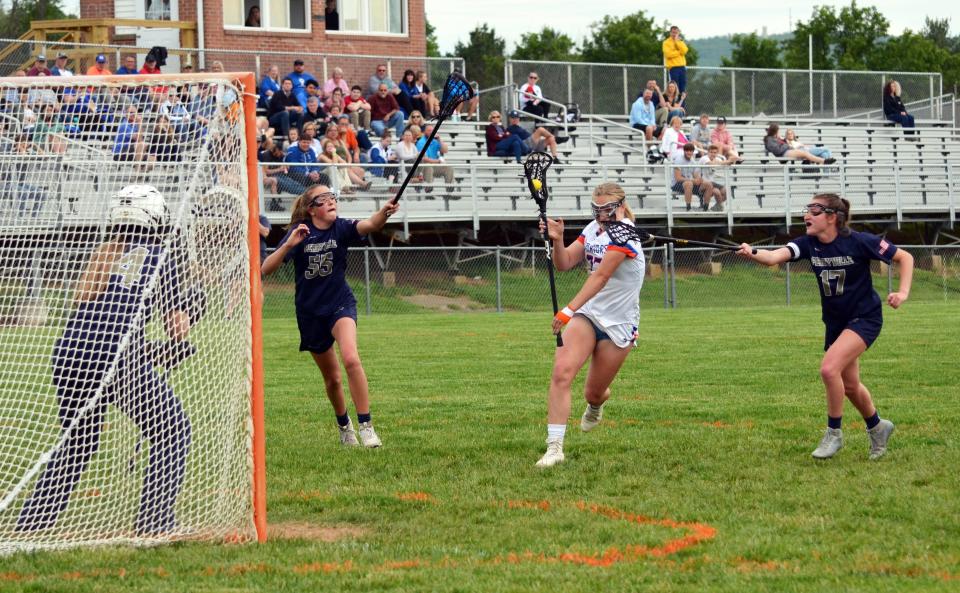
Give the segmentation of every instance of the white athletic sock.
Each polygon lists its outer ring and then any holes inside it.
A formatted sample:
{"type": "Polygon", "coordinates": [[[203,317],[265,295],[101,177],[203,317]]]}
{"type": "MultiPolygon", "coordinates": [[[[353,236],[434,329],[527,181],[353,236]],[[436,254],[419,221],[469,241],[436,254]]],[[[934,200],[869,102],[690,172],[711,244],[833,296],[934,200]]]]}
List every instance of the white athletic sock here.
{"type": "Polygon", "coordinates": [[[558,440],[562,441],[564,437],[566,428],[566,424],[548,424],[548,440],[558,440]]]}
{"type": "Polygon", "coordinates": [[[595,405],[588,402],[588,405],[591,411],[597,413],[595,412],[599,412],[603,404],[599,405],[595,405]]]}

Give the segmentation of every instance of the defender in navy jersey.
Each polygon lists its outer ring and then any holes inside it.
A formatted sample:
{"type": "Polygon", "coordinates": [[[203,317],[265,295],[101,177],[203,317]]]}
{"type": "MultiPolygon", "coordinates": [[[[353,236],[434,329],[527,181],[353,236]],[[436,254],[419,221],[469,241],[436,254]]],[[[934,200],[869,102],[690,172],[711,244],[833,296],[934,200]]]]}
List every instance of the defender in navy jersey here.
{"type": "Polygon", "coordinates": [[[818,281],[822,306],[822,318],[825,325],[825,354],[820,371],[826,390],[828,413],[828,425],[820,444],[811,454],[818,459],[830,458],[843,447],[841,427],[844,395],[850,400],[864,418],[871,443],[869,458],[876,460],[885,454],[888,440],[895,428],[892,422],[880,418],[868,389],[860,382],[859,357],[879,336],[883,321],[881,300],[873,287],[870,272],[870,260],[880,260],[888,264],[897,263],[900,268],[899,291],[887,295],[887,303],[895,309],[908,299],[912,281],[913,256],[876,235],[853,231],[849,227],[850,203],[834,194],[819,194],[805,208],[806,235],[790,241],[786,247],[753,253],[750,245],[742,243],[739,254],[766,265],[774,265],[802,259],[809,260],[818,281]]]}
{"type": "Polygon", "coordinates": [[[595,220],[587,225],[577,239],[568,246],[563,245],[564,226],[561,220],[547,219],[548,231],[553,244],[553,263],[562,272],[585,262],[590,273],[583,286],[564,309],[557,313],[553,321],[553,330],[556,334],[565,328],[563,346],[556,349],[548,399],[547,451],[535,466],[548,467],[564,462],[563,441],[571,405],[571,384],[587,359],[592,357],[584,387],[584,395],[587,405],[581,419],[581,431],[588,432],[600,424],[604,405],[610,396],[609,387],[636,342],[639,319],[639,294],[643,283],[645,264],[641,246],[633,240],[621,245],[612,243],[603,225],[606,221],[619,220],[632,224],[633,216],[627,204],[624,190],[616,183],[604,183],[594,189],[592,203],[595,220]]]}
{"type": "Polygon", "coordinates": [[[162,376],[154,368],[155,360],[143,333],[154,312],[161,314],[164,328],[173,343],[189,346],[185,339],[190,326],[174,256],[164,253],[159,236],[167,222],[167,209],[162,195],[152,186],[135,185],[125,187],[112,198],[110,214],[113,237],[94,252],[78,283],[74,309],[52,354],[52,379],[57,391],[60,423],[68,438],[54,451],[18,518],[18,529],[31,531],[50,528],[68,505],[69,498],[98,447],[108,403],[120,408],[138,427],[143,438],[149,442],[150,451],[135,528],[140,535],[168,533],[175,528],[174,505],[183,482],[186,457],[190,447],[191,427],[182,405],[162,376]]]}
{"type": "Polygon", "coordinates": [[[368,219],[362,221],[342,219],[337,216],[337,196],[325,185],[316,185],[307,189],[294,203],[289,230],[275,251],[263,263],[261,270],[264,275],[271,274],[287,261],[293,260],[295,272],[295,306],[301,339],[300,351],[309,351],[322,374],[327,394],[336,415],[342,444],[350,446],[361,444],[366,447],[379,447],[381,442],[373,427],[370,414],[368,385],[357,347],[357,319],[356,300],[346,280],[348,247],[364,244],[367,235],[383,228],[389,217],[397,211],[399,205],[391,200],[368,219]],[[359,421],[359,431],[355,431],[347,411],[340,370],[340,363],[332,346],[338,344],[359,421]]]}

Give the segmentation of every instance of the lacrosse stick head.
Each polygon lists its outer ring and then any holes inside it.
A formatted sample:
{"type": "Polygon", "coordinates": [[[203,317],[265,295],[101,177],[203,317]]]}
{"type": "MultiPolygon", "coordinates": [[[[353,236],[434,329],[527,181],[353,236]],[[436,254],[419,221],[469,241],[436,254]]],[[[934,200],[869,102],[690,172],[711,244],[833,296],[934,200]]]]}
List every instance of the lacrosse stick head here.
{"type": "Polygon", "coordinates": [[[548,169],[553,162],[553,158],[548,154],[544,152],[537,151],[528,155],[524,162],[524,172],[531,195],[542,211],[545,211],[547,199],[547,185],[546,174],[548,169]]]}
{"type": "Polygon", "coordinates": [[[632,225],[621,221],[608,221],[610,222],[601,223],[604,229],[607,233],[611,244],[618,245],[625,245],[632,240],[643,243],[648,241],[652,238],[647,232],[632,225]]]}
{"type": "Polygon", "coordinates": [[[473,97],[474,93],[473,89],[470,84],[460,73],[455,71],[449,75],[444,85],[439,118],[444,119],[452,115],[458,106],[465,101],[469,100],[473,97]]]}

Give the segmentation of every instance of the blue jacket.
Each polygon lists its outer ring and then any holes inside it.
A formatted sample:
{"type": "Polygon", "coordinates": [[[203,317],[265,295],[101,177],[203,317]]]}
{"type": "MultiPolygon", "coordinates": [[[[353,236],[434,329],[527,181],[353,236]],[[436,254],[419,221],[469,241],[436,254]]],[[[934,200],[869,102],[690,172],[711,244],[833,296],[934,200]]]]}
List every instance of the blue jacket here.
{"type": "Polygon", "coordinates": [[[304,167],[299,166],[291,169],[291,173],[295,170],[305,175],[314,172],[320,173],[320,167],[317,162],[317,157],[313,150],[309,148],[305,151],[300,150],[299,144],[294,144],[288,148],[284,162],[291,163],[304,163],[309,165],[304,167]]]}

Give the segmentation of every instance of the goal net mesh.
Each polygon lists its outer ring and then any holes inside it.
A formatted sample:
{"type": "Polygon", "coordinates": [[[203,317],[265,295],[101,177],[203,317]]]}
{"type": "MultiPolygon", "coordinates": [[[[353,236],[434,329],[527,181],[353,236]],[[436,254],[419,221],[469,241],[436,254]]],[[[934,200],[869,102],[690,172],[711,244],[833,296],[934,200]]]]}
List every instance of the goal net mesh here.
{"type": "Polygon", "coordinates": [[[252,118],[244,116],[239,82],[213,74],[206,78],[165,76],[148,82],[63,77],[0,79],[0,553],[103,544],[148,544],[187,539],[245,541],[256,537],[253,520],[251,386],[252,355],[245,127],[252,118]]]}

